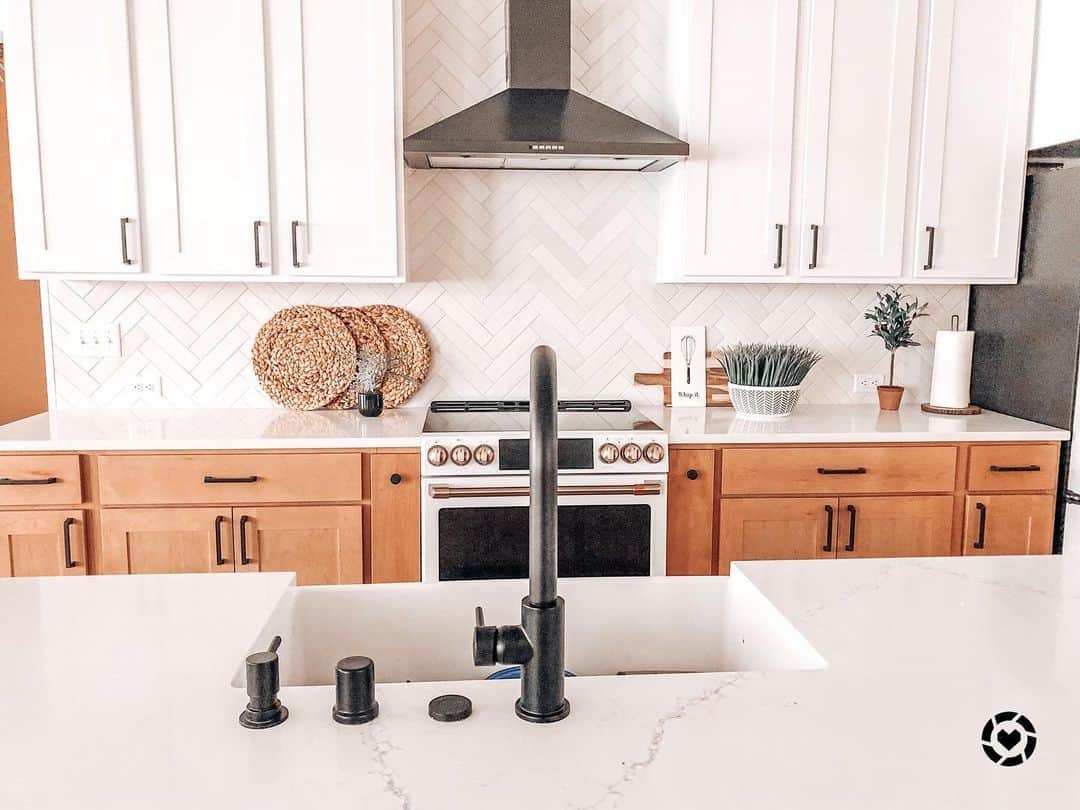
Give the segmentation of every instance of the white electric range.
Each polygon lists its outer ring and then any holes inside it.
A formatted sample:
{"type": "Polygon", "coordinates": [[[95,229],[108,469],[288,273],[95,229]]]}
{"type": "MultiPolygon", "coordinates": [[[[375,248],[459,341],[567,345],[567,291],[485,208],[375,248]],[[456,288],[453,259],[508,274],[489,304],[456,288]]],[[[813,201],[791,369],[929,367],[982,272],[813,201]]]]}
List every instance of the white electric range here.
{"type": "MultiPolygon", "coordinates": [[[[425,582],[527,577],[529,477],[529,402],[513,401],[433,401],[421,435],[422,493],[422,569],[425,582]]],[[[623,400],[560,401],[559,422],[559,577],[630,576],[664,575],[666,562],[667,436],[663,429],[623,400]]]]}

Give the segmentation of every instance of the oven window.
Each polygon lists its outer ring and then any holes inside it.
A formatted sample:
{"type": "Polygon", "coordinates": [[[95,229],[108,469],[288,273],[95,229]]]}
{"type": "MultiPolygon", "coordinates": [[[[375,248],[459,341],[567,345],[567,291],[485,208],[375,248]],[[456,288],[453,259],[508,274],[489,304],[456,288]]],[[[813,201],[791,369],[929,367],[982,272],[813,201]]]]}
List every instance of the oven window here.
{"type": "MultiPolygon", "coordinates": [[[[600,505],[560,506],[558,533],[559,555],[558,573],[559,577],[648,576],[650,572],[651,507],[643,504],[628,505],[600,505]]],[[[439,512],[439,580],[446,581],[519,578],[528,577],[528,507],[504,507],[442,508],[439,512]]]]}

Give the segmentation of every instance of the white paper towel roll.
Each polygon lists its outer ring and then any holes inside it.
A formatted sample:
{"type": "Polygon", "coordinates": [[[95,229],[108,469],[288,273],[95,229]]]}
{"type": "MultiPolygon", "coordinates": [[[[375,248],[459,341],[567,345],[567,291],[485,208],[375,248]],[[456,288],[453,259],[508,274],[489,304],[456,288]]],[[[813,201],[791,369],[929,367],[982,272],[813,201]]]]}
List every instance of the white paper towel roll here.
{"type": "Polygon", "coordinates": [[[936,336],[930,400],[931,405],[944,408],[967,408],[970,404],[970,392],[974,331],[938,331],[936,336]]]}

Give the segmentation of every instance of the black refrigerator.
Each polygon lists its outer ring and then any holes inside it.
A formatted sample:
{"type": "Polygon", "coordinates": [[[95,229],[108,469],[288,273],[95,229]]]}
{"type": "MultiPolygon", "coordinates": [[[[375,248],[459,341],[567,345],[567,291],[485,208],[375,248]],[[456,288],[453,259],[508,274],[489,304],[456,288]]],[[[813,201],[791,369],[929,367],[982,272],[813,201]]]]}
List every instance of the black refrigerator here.
{"type": "MultiPolygon", "coordinates": [[[[972,389],[972,402],[992,410],[1077,432],[1076,404],[1080,353],[1080,140],[1029,151],[1018,284],[1005,286],[973,285],[969,307],[969,328],[975,331],[972,389]]],[[[1054,546],[1055,554],[1061,551],[1063,538],[1072,545],[1080,543],[1080,482],[1080,442],[1069,442],[1064,445],[1054,546]]]]}

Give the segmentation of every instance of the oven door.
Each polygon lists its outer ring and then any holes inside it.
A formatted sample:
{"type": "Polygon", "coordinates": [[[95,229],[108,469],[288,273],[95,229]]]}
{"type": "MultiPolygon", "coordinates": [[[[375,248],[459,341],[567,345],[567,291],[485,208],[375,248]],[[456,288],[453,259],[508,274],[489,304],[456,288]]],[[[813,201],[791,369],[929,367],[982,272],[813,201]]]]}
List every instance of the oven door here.
{"type": "MultiPolygon", "coordinates": [[[[520,578],[528,577],[528,476],[501,476],[476,478],[424,478],[423,485],[422,567],[424,581],[451,581],[520,578]]],[[[666,476],[608,475],[559,475],[559,577],[639,576],[664,575],[666,562],[666,476]]]]}

